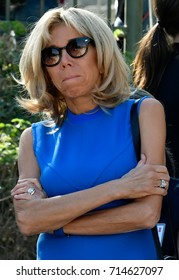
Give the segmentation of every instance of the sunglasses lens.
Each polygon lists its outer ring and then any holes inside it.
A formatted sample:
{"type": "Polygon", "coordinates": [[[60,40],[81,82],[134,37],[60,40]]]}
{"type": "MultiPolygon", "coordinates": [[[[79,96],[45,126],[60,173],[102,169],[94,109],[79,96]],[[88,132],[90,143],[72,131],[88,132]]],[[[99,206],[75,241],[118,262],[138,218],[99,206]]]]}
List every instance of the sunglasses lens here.
{"type": "Polygon", "coordinates": [[[43,50],[42,51],[42,64],[49,67],[57,65],[60,62],[62,54],[62,50],[65,49],[66,49],[66,51],[70,56],[74,58],[78,58],[83,56],[87,53],[88,47],[88,46],[91,42],[94,46],[94,41],[91,39],[87,37],[80,37],[70,40],[67,46],[60,48],[52,47],[46,48],[43,50]]]}
{"type": "Polygon", "coordinates": [[[90,42],[89,38],[77,38],[72,40],[68,43],[68,44],[66,48],[67,53],[72,57],[75,58],[81,57],[86,54],[87,50],[87,46],[90,42]]]}
{"type": "Polygon", "coordinates": [[[59,63],[61,55],[60,52],[60,50],[55,48],[47,48],[42,51],[42,63],[47,66],[53,66],[59,63]]]}

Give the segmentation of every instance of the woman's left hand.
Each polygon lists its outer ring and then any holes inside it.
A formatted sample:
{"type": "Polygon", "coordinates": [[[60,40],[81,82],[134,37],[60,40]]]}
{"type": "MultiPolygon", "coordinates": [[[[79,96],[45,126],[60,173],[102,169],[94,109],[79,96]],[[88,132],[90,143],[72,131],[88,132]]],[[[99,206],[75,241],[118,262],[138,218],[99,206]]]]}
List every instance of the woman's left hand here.
{"type": "Polygon", "coordinates": [[[42,199],[47,197],[47,195],[43,189],[42,188],[41,184],[40,184],[38,179],[34,178],[27,178],[23,179],[19,179],[15,187],[11,190],[11,194],[14,199],[19,200],[27,200],[38,199],[42,199]]]}

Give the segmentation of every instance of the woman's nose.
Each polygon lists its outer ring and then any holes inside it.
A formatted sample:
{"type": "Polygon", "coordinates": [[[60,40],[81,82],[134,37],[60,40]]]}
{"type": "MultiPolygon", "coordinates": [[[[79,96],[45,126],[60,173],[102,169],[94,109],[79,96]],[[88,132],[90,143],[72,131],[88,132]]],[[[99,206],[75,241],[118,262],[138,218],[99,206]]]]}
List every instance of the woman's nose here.
{"type": "Polygon", "coordinates": [[[72,64],[72,60],[71,56],[67,53],[66,49],[63,49],[61,55],[60,65],[63,67],[68,66],[66,65],[71,65],[72,64]]]}

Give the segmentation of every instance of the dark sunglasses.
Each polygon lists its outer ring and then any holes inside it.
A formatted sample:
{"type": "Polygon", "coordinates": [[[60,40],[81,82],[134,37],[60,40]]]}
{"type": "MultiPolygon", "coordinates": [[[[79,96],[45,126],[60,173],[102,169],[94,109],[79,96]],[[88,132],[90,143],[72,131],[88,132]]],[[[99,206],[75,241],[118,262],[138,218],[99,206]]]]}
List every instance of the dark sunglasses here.
{"type": "Polygon", "coordinates": [[[60,48],[56,47],[49,47],[42,50],[41,54],[41,58],[42,64],[48,67],[52,67],[60,63],[62,55],[62,50],[66,48],[66,52],[73,58],[78,58],[82,57],[86,54],[88,50],[88,46],[90,43],[94,46],[95,44],[93,39],[86,37],[78,37],[80,38],[75,38],[70,40],[66,46],[60,48]]]}

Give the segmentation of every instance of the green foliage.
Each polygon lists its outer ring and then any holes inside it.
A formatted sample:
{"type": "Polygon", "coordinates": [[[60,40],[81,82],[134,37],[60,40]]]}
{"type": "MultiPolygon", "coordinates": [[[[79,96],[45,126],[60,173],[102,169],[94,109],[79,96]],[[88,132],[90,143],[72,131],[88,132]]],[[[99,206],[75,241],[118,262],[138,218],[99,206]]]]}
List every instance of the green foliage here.
{"type": "Polygon", "coordinates": [[[21,46],[19,40],[19,36],[25,35],[26,30],[23,24],[19,22],[8,22],[0,21],[0,30],[2,34],[0,38],[0,122],[10,122],[11,119],[16,117],[20,118],[24,118],[23,114],[24,114],[23,110],[18,106],[15,99],[19,93],[19,89],[13,77],[19,78],[19,70],[18,66],[21,49],[21,46]],[[17,36],[18,33],[18,38],[17,36]]]}
{"type": "Polygon", "coordinates": [[[7,34],[12,30],[14,30],[14,31],[16,35],[16,37],[24,36],[25,32],[26,34],[26,29],[24,25],[24,24],[19,21],[0,21],[0,30],[7,34]]]}
{"type": "Polygon", "coordinates": [[[23,130],[31,125],[29,121],[21,119],[16,118],[12,119],[10,123],[0,123],[0,184],[0,245],[0,259],[35,259],[35,248],[36,236],[30,237],[25,237],[20,234],[15,223],[15,219],[12,202],[10,194],[10,190],[14,187],[17,181],[18,176],[17,167],[18,145],[20,136],[23,130]]]}
{"type": "Polygon", "coordinates": [[[12,73],[17,73],[18,69],[17,59],[18,54],[16,49],[12,47],[10,39],[10,35],[5,34],[1,37],[0,44],[0,54],[1,52],[0,61],[0,119],[4,121],[9,121],[13,116],[15,117],[18,113],[18,109],[17,105],[15,101],[15,97],[17,93],[16,85],[12,77],[12,73]]]}
{"type": "Polygon", "coordinates": [[[25,128],[31,125],[31,121],[36,121],[37,119],[25,113],[17,104],[15,98],[18,96],[19,90],[16,83],[13,78],[13,76],[17,78],[19,77],[19,72],[18,65],[21,48],[22,47],[19,40],[25,35],[26,30],[23,24],[19,22],[12,22],[0,21],[0,102],[0,259],[9,259],[13,260],[24,259],[35,259],[35,248],[36,236],[30,237],[25,237],[21,235],[16,225],[12,202],[10,194],[10,190],[15,186],[18,176],[17,165],[18,147],[20,135],[25,128]]]}
{"type": "Polygon", "coordinates": [[[18,145],[20,135],[22,132],[26,127],[31,125],[31,123],[29,121],[21,119],[15,118],[16,119],[12,119],[10,123],[4,124],[6,123],[0,123],[0,155],[1,153],[0,161],[0,165],[12,165],[17,160],[18,148],[17,143],[18,145]]]}

